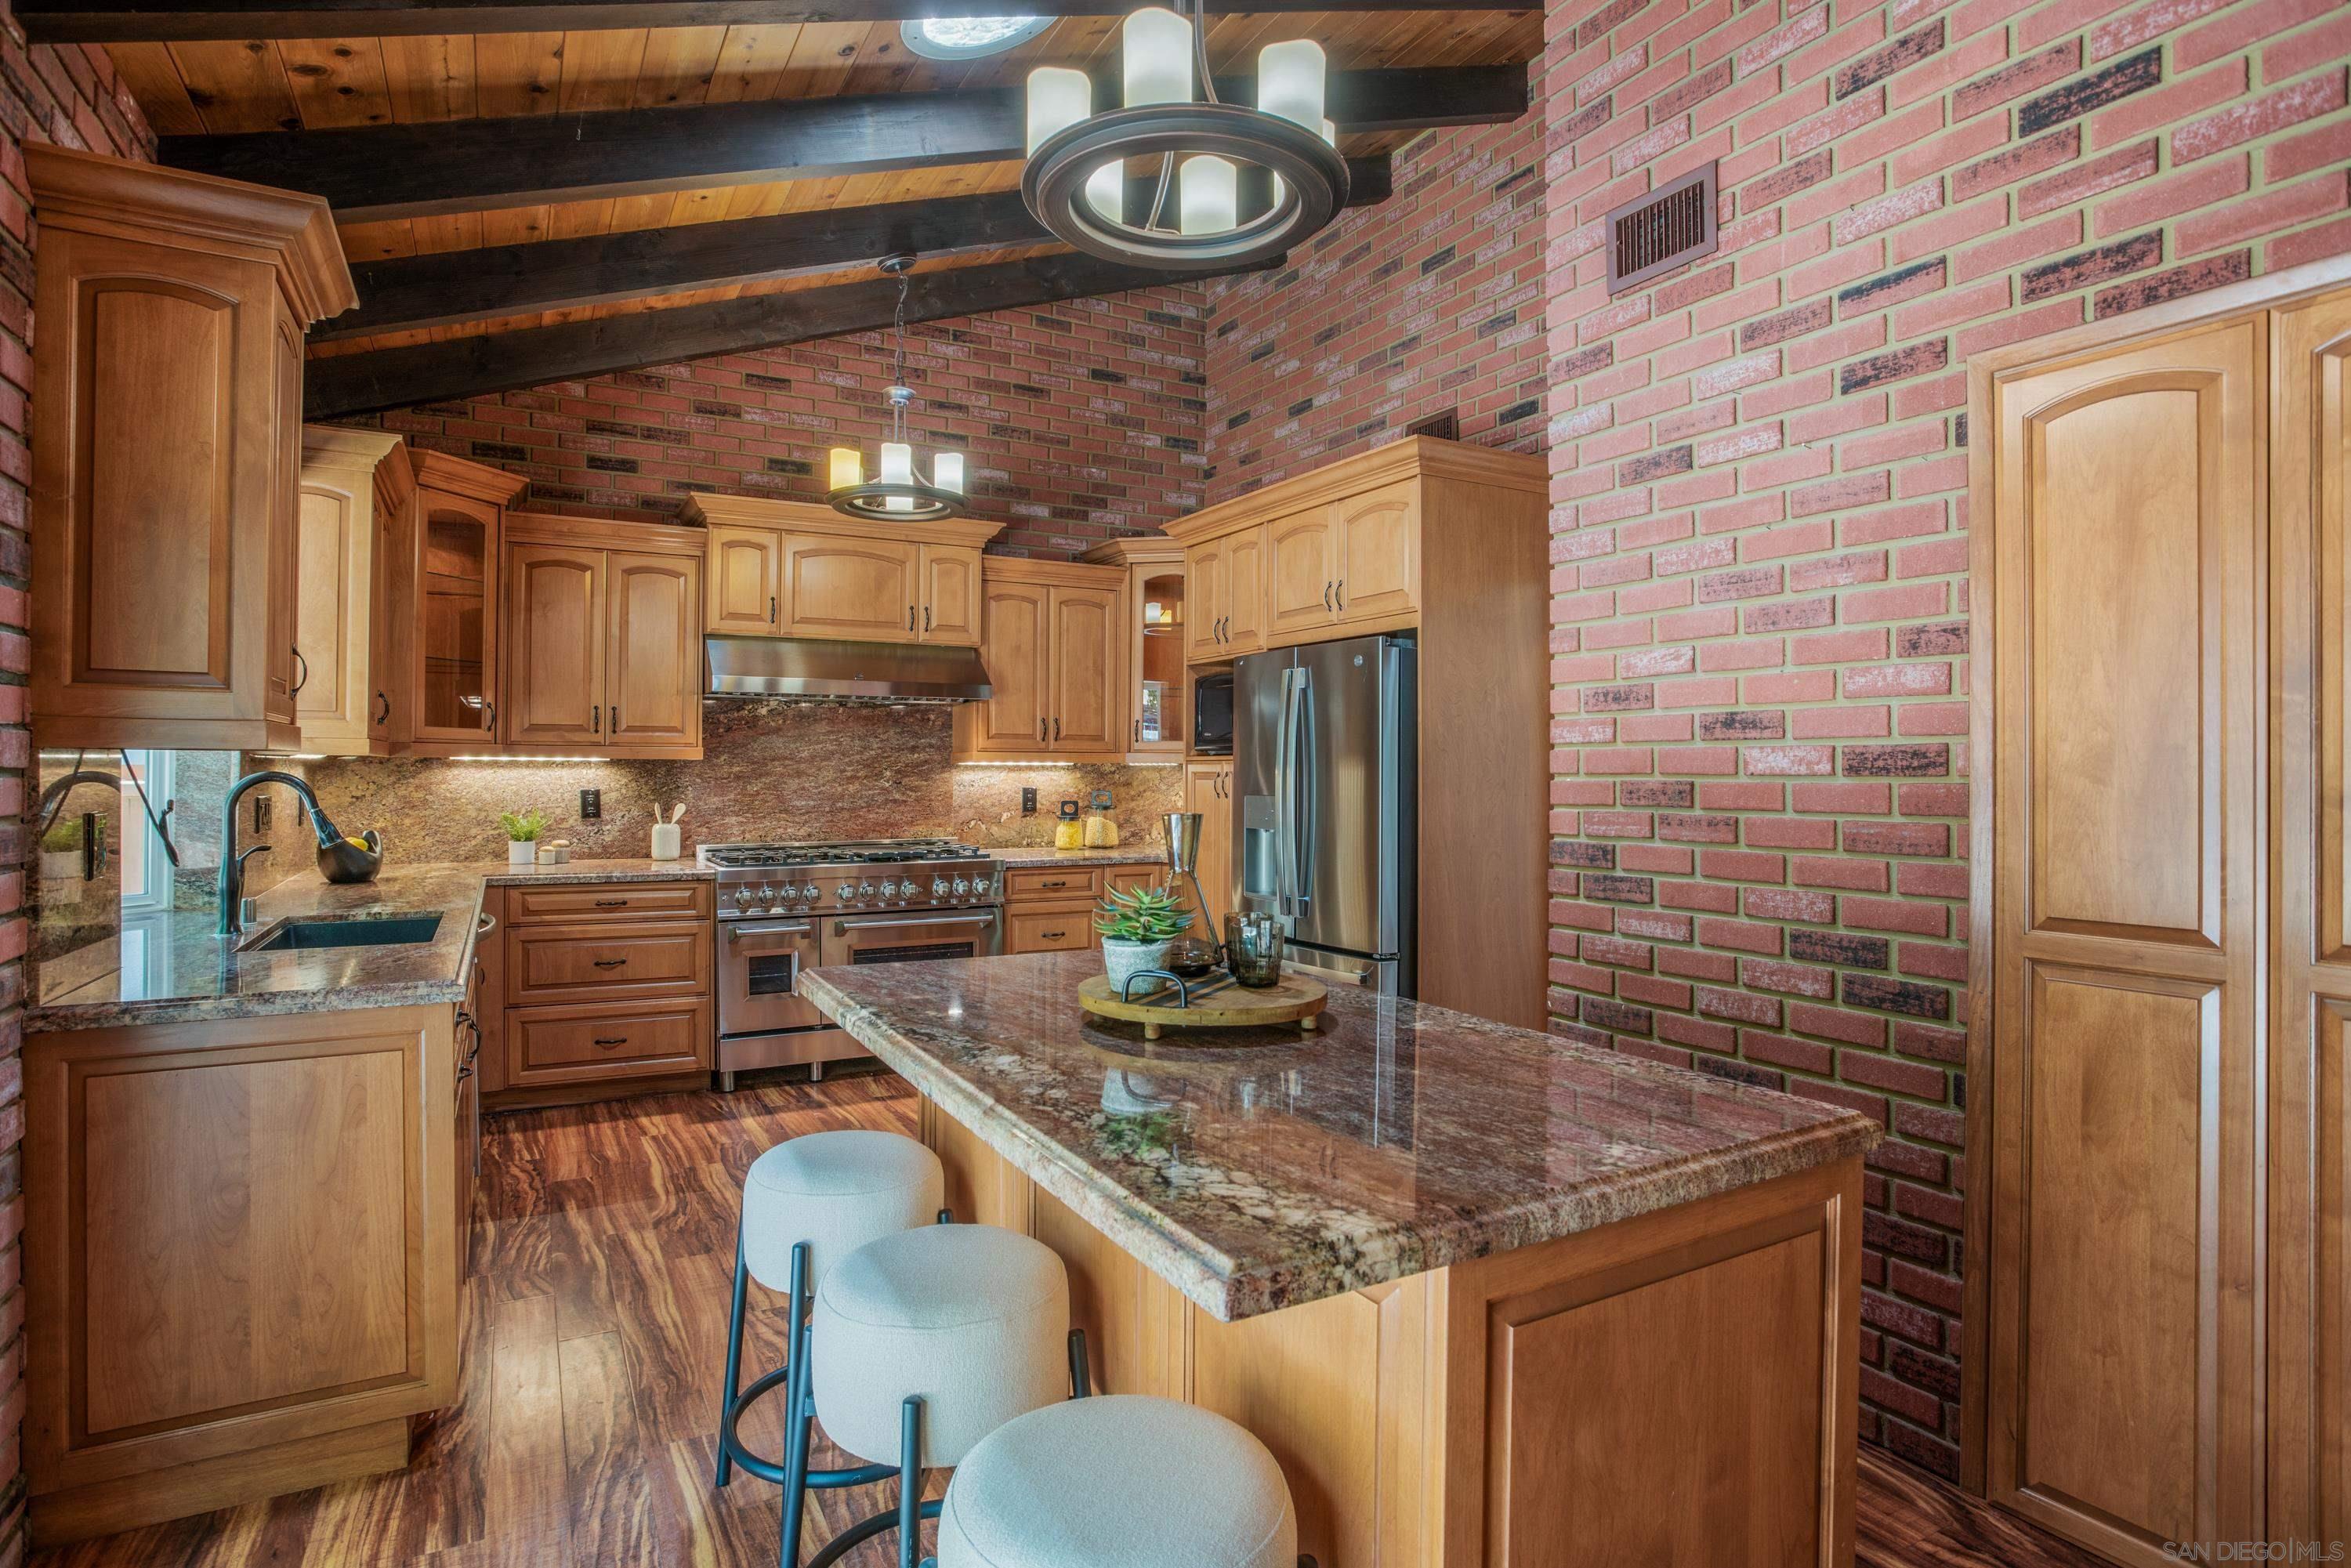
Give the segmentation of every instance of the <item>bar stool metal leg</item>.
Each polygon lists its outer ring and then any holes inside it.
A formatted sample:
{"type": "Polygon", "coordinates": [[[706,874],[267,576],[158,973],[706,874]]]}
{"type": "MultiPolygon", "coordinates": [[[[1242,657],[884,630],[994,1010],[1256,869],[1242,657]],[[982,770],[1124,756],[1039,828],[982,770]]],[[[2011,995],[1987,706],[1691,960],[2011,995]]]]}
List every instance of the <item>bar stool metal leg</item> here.
{"type": "Polygon", "coordinates": [[[730,1483],[733,1467],[728,1439],[739,1391],[740,1356],[744,1318],[747,1306],[747,1272],[743,1242],[742,1222],[738,1215],[737,1239],[736,1253],[716,1467],[715,1487],[723,1489],[730,1483]]]}
{"type": "Polygon", "coordinates": [[[921,1419],[925,1404],[920,1396],[910,1396],[903,1402],[898,1523],[899,1537],[899,1568],[918,1568],[920,1554],[920,1517],[925,1472],[921,1465],[921,1419]]]}

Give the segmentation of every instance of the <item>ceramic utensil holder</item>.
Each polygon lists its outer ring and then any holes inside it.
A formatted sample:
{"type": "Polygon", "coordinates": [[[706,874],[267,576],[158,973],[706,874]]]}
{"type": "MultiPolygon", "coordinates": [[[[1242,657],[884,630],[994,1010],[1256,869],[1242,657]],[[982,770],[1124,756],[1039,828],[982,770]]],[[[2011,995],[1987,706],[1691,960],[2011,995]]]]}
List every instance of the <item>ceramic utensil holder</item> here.
{"type": "Polygon", "coordinates": [[[651,859],[658,862],[675,861],[682,856],[682,829],[674,822],[657,822],[651,829],[651,859]]]}

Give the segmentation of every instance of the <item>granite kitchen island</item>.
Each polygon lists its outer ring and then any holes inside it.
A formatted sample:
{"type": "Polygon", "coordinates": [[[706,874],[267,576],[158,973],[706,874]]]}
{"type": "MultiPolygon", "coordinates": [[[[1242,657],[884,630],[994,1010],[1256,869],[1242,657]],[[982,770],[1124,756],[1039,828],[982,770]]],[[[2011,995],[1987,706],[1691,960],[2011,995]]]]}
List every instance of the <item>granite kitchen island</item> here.
{"type": "Polygon", "coordinates": [[[1032,1233],[1061,1255],[1102,1387],[1189,1399],[1253,1429],[1280,1458],[1300,1514],[1301,1547],[1324,1568],[1844,1563],[1852,1558],[1862,1162],[1879,1128],[1857,1113],[1425,1007],[1335,989],[1318,1034],[1280,1028],[1142,1041],[1140,1027],[1088,1019],[1075,996],[1100,956],[1071,953],[810,971],[801,992],[922,1092],[922,1135],[942,1156],[956,1216],[1032,1233]]]}

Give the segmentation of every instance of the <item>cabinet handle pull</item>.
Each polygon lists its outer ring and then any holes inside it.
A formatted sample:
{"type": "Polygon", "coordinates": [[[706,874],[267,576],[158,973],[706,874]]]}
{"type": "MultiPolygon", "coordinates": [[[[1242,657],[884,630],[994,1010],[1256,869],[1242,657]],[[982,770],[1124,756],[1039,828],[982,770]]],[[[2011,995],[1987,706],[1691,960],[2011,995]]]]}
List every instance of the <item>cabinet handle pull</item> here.
{"type": "Polygon", "coordinates": [[[599,1047],[609,1047],[627,1044],[629,1037],[593,1037],[592,1043],[599,1047]]]}
{"type": "Polygon", "coordinates": [[[593,907],[625,907],[629,904],[630,901],[624,897],[620,899],[598,899],[593,902],[593,907]]]}
{"type": "Polygon", "coordinates": [[[485,716],[482,727],[485,732],[495,733],[496,726],[496,706],[494,701],[486,699],[483,706],[485,716]]]}
{"type": "Polygon", "coordinates": [[[391,705],[388,695],[380,689],[375,695],[381,710],[376,720],[377,724],[388,724],[391,715],[391,705]]]}
{"type": "Polygon", "coordinates": [[[301,653],[298,645],[290,649],[298,664],[298,674],[288,695],[298,695],[307,684],[308,671],[307,661],[301,653]]]}
{"type": "Polygon", "coordinates": [[[602,709],[601,705],[591,706],[591,734],[601,734],[601,716],[602,709]]]}
{"type": "Polygon", "coordinates": [[[777,596],[770,596],[768,620],[771,625],[777,623],[778,612],[778,601],[777,596]]]}
{"type": "Polygon", "coordinates": [[[624,958],[616,959],[593,961],[593,967],[600,968],[614,968],[626,966],[628,960],[624,958]]]}
{"type": "Polygon", "coordinates": [[[928,605],[925,605],[923,611],[923,631],[927,632],[932,630],[932,608],[928,605]]]}
{"type": "Polygon", "coordinates": [[[916,624],[916,616],[915,606],[909,604],[908,627],[910,632],[915,630],[916,624]]]}
{"type": "Polygon", "coordinates": [[[1050,738],[1049,721],[1040,716],[1040,739],[1041,743],[1050,738]]]}
{"type": "Polygon", "coordinates": [[[1326,612],[1331,612],[1333,608],[1332,601],[1332,584],[1326,580],[1322,600],[1326,612]]]}
{"type": "Polygon", "coordinates": [[[1337,580],[1335,585],[1337,602],[1336,609],[1343,613],[1346,607],[1343,591],[1344,586],[1344,579],[1337,580]]]}
{"type": "Polygon", "coordinates": [[[1133,737],[1132,744],[1137,747],[1140,744],[1140,725],[1139,716],[1133,721],[1133,737]]]}
{"type": "Polygon", "coordinates": [[[1038,884],[1040,889],[1054,889],[1066,887],[1068,884],[1065,879],[1058,880],[1042,881],[1038,884]]]}
{"type": "Polygon", "coordinates": [[[1055,940],[1062,938],[1066,936],[1066,930],[1041,931],[1040,935],[1042,939],[1050,940],[1055,940]]]}
{"type": "Polygon", "coordinates": [[[621,716],[616,704],[610,706],[610,716],[609,733],[616,737],[621,726],[621,716]]]}
{"type": "Polygon", "coordinates": [[[1057,742],[1061,738],[1062,726],[1061,718],[1057,715],[1052,721],[1052,738],[1057,742]]]}

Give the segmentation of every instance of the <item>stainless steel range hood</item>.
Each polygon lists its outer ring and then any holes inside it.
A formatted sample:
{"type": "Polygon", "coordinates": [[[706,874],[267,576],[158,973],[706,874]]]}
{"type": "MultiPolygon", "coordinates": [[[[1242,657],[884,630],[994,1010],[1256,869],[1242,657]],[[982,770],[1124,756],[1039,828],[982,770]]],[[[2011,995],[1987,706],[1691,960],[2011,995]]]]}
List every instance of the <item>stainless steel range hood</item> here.
{"type": "Polygon", "coordinates": [[[710,636],[705,639],[705,695],[783,698],[805,701],[893,704],[922,703],[942,704],[983,701],[992,695],[988,677],[976,650],[967,647],[759,637],[710,636]]]}

